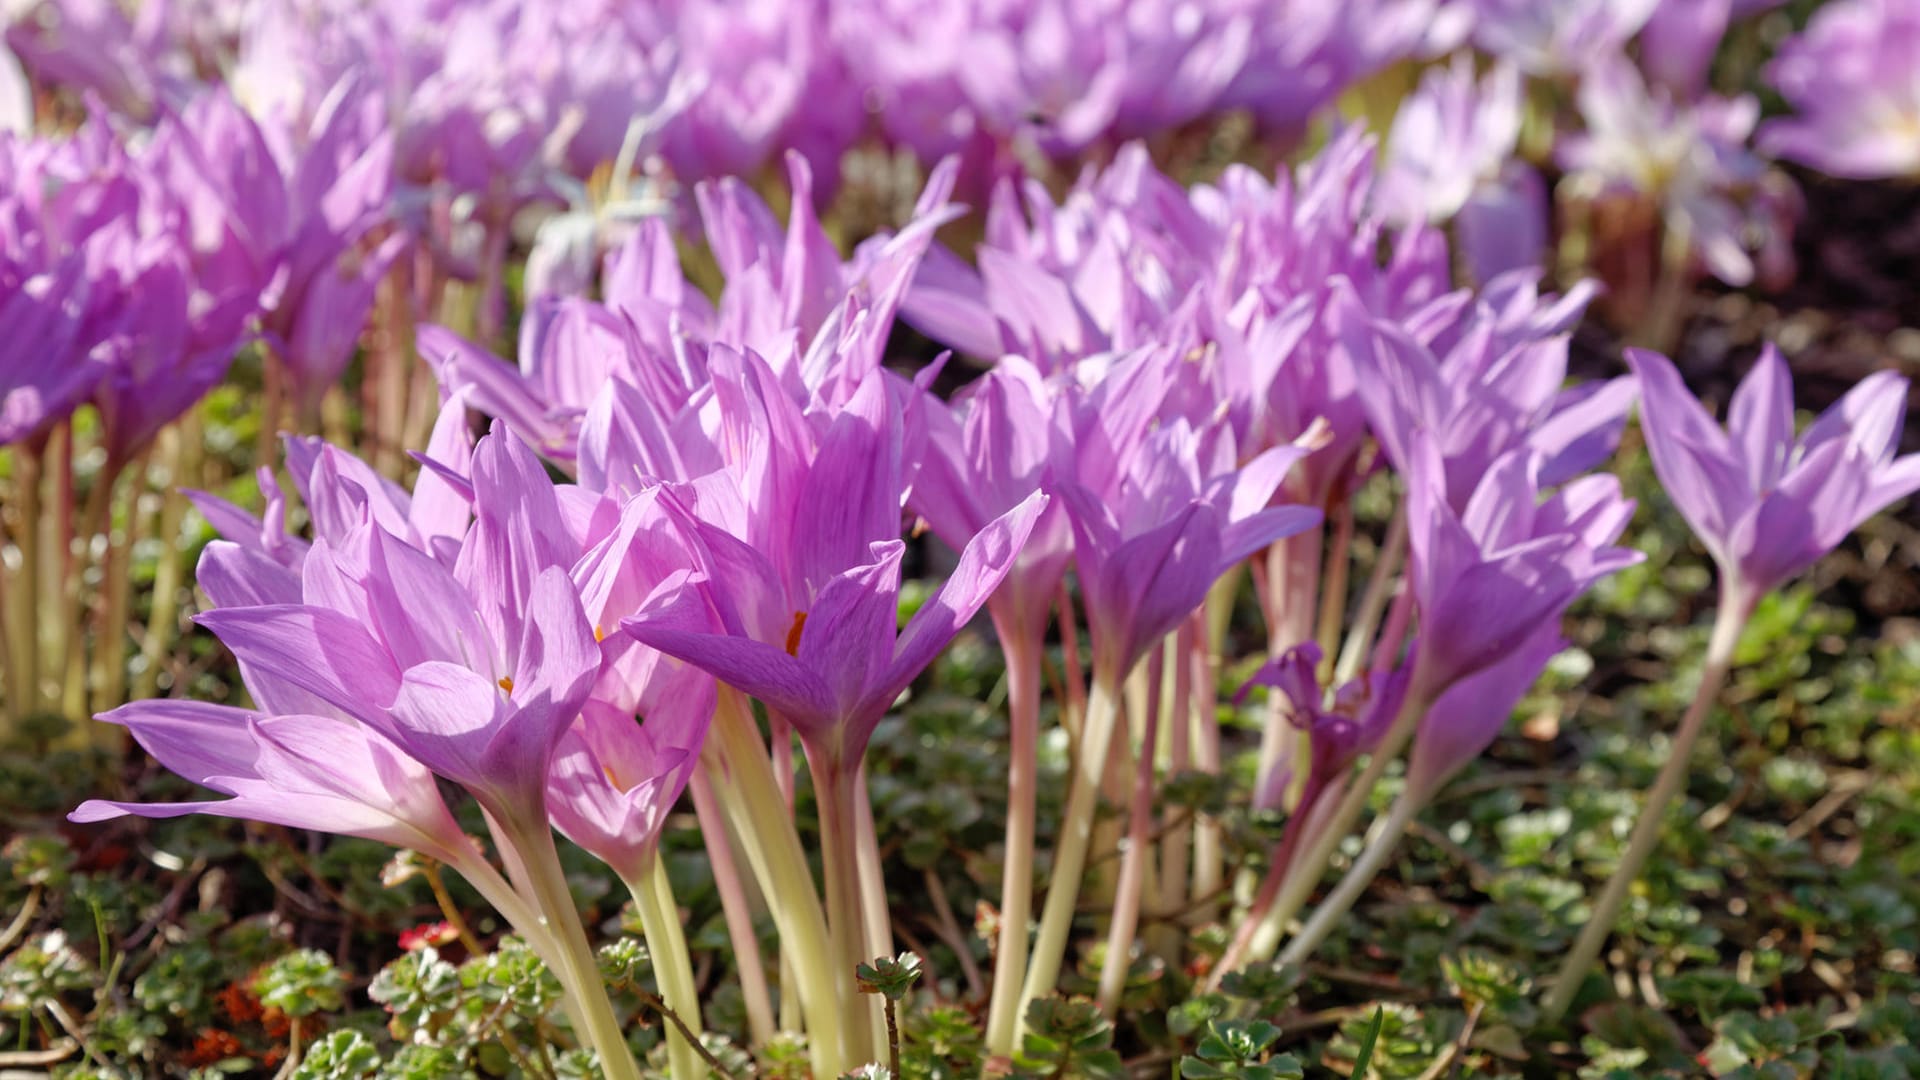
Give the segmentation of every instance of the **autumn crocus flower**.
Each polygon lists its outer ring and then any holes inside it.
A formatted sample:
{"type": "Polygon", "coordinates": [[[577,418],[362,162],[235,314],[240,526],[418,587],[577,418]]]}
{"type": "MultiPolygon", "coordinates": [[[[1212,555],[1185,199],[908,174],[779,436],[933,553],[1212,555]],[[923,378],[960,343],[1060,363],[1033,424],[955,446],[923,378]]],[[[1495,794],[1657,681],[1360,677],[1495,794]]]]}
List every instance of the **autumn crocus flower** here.
{"type": "Polygon", "coordinates": [[[1907,402],[1907,380],[1889,371],[1876,372],[1859,383],[1796,438],[1791,383],[1786,363],[1770,343],[1734,394],[1724,429],[1713,421],[1665,357],[1643,350],[1627,350],[1627,360],[1642,384],[1642,425],[1657,474],[1670,498],[1714,558],[1727,585],[1754,601],[1810,566],[1874,513],[1920,488],[1920,454],[1895,457],[1907,402]]]}
{"type": "Polygon", "coordinates": [[[91,822],[129,814],[155,818],[205,813],[362,837],[417,850],[448,862],[470,862],[470,844],[454,822],[436,788],[431,773],[378,733],[341,716],[270,714],[192,701],[153,700],[133,703],[100,717],[124,726],[165,768],[228,797],[161,805],[90,800],[71,813],[74,821],[91,822]]]}
{"type": "MultiPolygon", "coordinates": [[[[1316,508],[1270,505],[1288,469],[1307,452],[1304,447],[1270,447],[1239,468],[1231,432],[1221,419],[1198,431],[1182,416],[1154,430],[1117,462],[1104,459],[1101,445],[1087,439],[1076,445],[1077,476],[1056,478],[1055,487],[1074,529],[1076,562],[1093,645],[1093,682],[1045,904],[1021,997],[1021,1006],[1053,991],[1064,957],[1092,830],[1092,812],[1114,731],[1120,685],[1143,655],[1201,604],[1213,583],[1232,566],[1278,540],[1313,526],[1322,516],[1316,508]]],[[[1102,978],[1105,996],[1112,996],[1111,978],[1102,978]]]]}
{"type": "Polygon", "coordinates": [[[1920,488],[1920,455],[1895,456],[1906,413],[1907,381],[1891,372],[1878,372],[1861,381],[1796,438],[1791,384],[1786,362],[1770,344],[1735,391],[1724,430],[1689,392],[1672,363],[1656,353],[1630,349],[1625,356],[1642,384],[1641,426],[1657,474],[1671,500],[1715,560],[1720,575],[1720,597],[1695,697],[1682,718],[1615,870],[1592,905],[1593,912],[1560,969],[1541,1009],[1551,1023],[1571,1007],[1659,837],[1668,805],[1684,791],[1693,753],[1733,666],[1735,650],[1754,607],[1764,596],[1829,552],[1868,517],[1920,488]]]}

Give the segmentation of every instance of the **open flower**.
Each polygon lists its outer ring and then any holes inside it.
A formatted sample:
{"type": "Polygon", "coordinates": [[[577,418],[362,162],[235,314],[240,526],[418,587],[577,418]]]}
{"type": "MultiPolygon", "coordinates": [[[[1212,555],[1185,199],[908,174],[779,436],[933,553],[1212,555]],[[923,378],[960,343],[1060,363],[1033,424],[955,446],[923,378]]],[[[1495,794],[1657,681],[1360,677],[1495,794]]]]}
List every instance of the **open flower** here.
{"type": "Polygon", "coordinates": [[[469,843],[447,810],[430,772],[384,737],[365,726],[338,715],[268,715],[252,711],[190,701],[152,700],[133,703],[103,715],[102,720],[127,726],[135,739],[166,768],[228,798],[159,804],[90,800],[71,812],[71,820],[88,823],[129,814],[158,818],[204,813],[362,837],[426,853],[447,862],[467,862],[458,853],[469,843]]]}
{"type": "Polygon", "coordinates": [[[1920,454],[1895,458],[1907,400],[1907,380],[1885,370],[1863,380],[1796,438],[1790,375],[1777,350],[1768,345],[1733,397],[1724,431],[1685,386],[1672,362],[1653,352],[1629,349],[1626,356],[1642,385],[1642,424],[1655,469],[1667,493],[1717,563],[1725,580],[1754,600],[1810,566],[1877,511],[1920,488],[1920,454]]]}

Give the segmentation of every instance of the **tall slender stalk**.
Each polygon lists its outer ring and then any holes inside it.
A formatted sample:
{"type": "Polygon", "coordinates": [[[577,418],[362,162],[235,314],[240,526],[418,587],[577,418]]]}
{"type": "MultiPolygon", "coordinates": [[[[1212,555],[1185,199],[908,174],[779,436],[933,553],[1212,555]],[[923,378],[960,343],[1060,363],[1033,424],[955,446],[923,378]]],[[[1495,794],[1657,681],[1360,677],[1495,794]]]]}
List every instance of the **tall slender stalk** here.
{"type": "MultiPolygon", "coordinates": [[[[1166,654],[1168,695],[1164,728],[1167,738],[1167,774],[1176,777],[1192,770],[1194,688],[1191,658],[1196,631],[1196,619],[1188,618],[1176,632],[1166,654]]],[[[1161,843],[1160,859],[1161,867],[1157,905],[1162,912],[1176,912],[1185,905],[1189,880],[1190,857],[1195,831],[1192,827],[1169,828],[1161,843]]],[[[1167,951],[1155,953],[1172,963],[1177,960],[1183,934],[1177,924],[1168,927],[1167,951]]]]}
{"type": "MultiPolygon", "coordinates": [[[[789,810],[778,794],[766,749],[738,692],[722,687],[714,723],[702,753],[702,763],[721,805],[732,819],[746,857],[768,901],[780,935],[783,971],[792,976],[783,980],[783,1000],[797,998],[808,1033],[815,1076],[831,1079],[853,1066],[851,1048],[839,1008],[840,997],[826,919],[789,810]]],[[[851,984],[852,969],[845,974],[851,984]]]]}
{"type": "Polygon", "coordinates": [[[1133,786],[1126,841],[1108,933],[1106,953],[1097,990],[1097,1004],[1110,1014],[1118,1004],[1131,963],[1131,947],[1135,937],[1148,860],[1153,849],[1148,837],[1153,817],[1154,745],[1157,739],[1161,711],[1156,700],[1149,700],[1142,719],[1141,747],[1133,786]]]}
{"type": "Polygon", "coordinates": [[[670,1069],[675,1080],[701,1077],[707,1069],[697,1049],[689,1043],[689,1036],[697,1039],[702,1029],[699,997],[694,981],[690,956],[663,863],[657,851],[651,865],[637,880],[626,882],[637,911],[662,999],[688,1029],[684,1035],[678,1026],[668,1024],[666,1032],[670,1069]]]}
{"type": "Polygon", "coordinates": [[[135,682],[134,697],[139,700],[157,695],[160,671],[178,636],[182,569],[178,542],[189,503],[178,488],[194,483],[201,447],[199,414],[191,411],[161,435],[161,446],[169,464],[162,485],[163,490],[158,529],[159,553],[151,595],[151,606],[141,651],[142,663],[135,682]]]}
{"type": "Polygon", "coordinates": [[[1391,596],[1394,579],[1405,559],[1409,543],[1407,515],[1403,504],[1394,511],[1383,546],[1374,563],[1358,609],[1340,650],[1332,678],[1336,685],[1345,683],[1356,675],[1367,658],[1375,630],[1391,596]]]}
{"type": "Polygon", "coordinates": [[[999,925],[987,1027],[988,1046],[1011,1048],[1018,1016],[1021,986],[1029,955],[1033,867],[1037,811],[1038,767],[1037,749],[1040,719],[1041,640],[1027,630],[1020,618],[989,603],[1006,662],[1009,718],[1008,805],[999,925]]]}
{"type": "Polygon", "coordinates": [[[525,863],[533,900],[545,925],[552,934],[559,964],[553,970],[567,993],[575,999],[587,1030],[583,1034],[598,1053],[606,1080],[639,1080],[641,1075],[614,1013],[574,899],[568,887],[550,829],[543,814],[536,820],[507,824],[504,829],[525,863]]]}
{"type": "MultiPolygon", "coordinates": [[[[863,764],[853,771],[852,785],[856,854],[859,877],[863,934],[862,962],[876,957],[893,955],[893,940],[889,910],[887,905],[884,873],[867,786],[865,769],[863,764]]],[[[883,1014],[872,1032],[875,1047],[884,1045],[886,1036],[883,1014]]],[[[884,1010],[873,1009],[870,995],[862,995],[871,1012],[884,1014],[884,1010]]]]}
{"type": "Polygon", "coordinates": [[[1096,796],[1104,773],[1117,718],[1120,672],[1096,671],[1083,728],[1083,736],[1077,747],[1067,803],[1062,820],[1050,882],[1027,976],[1021,994],[1015,1040],[1003,1046],[988,1047],[995,1054],[1009,1054],[1023,1024],[1027,1004],[1054,991],[1067,949],[1092,832],[1096,796]]]}
{"type": "Polygon", "coordinates": [[[16,614],[14,642],[23,678],[12,685],[9,698],[15,716],[25,718],[40,709],[42,688],[40,665],[40,537],[42,529],[41,515],[44,459],[40,449],[19,448],[14,462],[19,494],[20,513],[17,540],[21,558],[18,586],[15,590],[16,614]]]}
{"type": "MultiPolygon", "coordinates": [[[[1189,659],[1193,669],[1193,740],[1195,768],[1216,776],[1222,769],[1220,727],[1215,706],[1224,642],[1242,573],[1236,568],[1215,582],[1201,611],[1194,616],[1201,630],[1189,659]]],[[[1226,882],[1224,825],[1218,820],[1203,817],[1195,826],[1192,894],[1197,897],[1219,897],[1226,882]]],[[[1194,918],[1201,924],[1215,920],[1222,906],[1222,899],[1209,899],[1194,910],[1194,918]]]]}
{"type": "Polygon", "coordinates": [[[828,930],[832,951],[832,976],[838,996],[851,1060],[859,1065],[874,1061],[877,1044],[871,1036],[884,1023],[873,1003],[859,992],[853,973],[866,959],[867,941],[857,851],[854,771],[826,755],[809,755],[819,816],[822,870],[825,883],[828,930]]]}
{"type": "Polygon", "coordinates": [[[1543,1019],[1552,1024],[1565,1014],[1615,924],[1626,897],[1659,839],[1668,805],[1684,788],[1695,747],[1730,672],[1739,638],[1759,597],[1723,578],[1723,589],[1698,689],[1674,736],[1664,764],[1644,802],[1625,852],[1594,906],[1593,912],[1571,951],[1567,955],[1542,1006],[1543,1019]]]}
{"type": "Polygon", "coordinates": [[[729,935],[729,939],[739,977],[750,1037],[755,1045],[767,1045],[776,1030],[765,965],[753,923],[753,909],[734,857],[732,835],[704,769],[695,769],[689,787],[729,935]]]}
{"type": "Polygon", "coordinates": [[[1325,897],[1312,916],[1280,955],[1280,964],[1297,965],[1304,963],[1371,882],[1394,850],[1429,793],[1409,787],[1401,794],[1375,834],[1369,837],[1365,848],[1333,891],[1325,897]]]}

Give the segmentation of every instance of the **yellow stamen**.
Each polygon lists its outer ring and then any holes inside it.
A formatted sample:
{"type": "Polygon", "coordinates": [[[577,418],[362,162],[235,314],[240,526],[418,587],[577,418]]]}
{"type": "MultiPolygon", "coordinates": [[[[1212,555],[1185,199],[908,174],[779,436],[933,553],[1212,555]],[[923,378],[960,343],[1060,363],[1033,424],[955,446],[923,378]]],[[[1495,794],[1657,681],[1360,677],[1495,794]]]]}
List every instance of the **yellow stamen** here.
{"type": "Polygon", "coordinates": [[[594,628],[594,635],[597,642],[603,642],[605,637],[605,630],[601,627],[596,625],[594,628]]]}
{"type": "Polygon", "coordinates": [[[514,683],[511,676],[503,676],[496,682],[500,689],[510,694],[514,688],[514,683]]]}

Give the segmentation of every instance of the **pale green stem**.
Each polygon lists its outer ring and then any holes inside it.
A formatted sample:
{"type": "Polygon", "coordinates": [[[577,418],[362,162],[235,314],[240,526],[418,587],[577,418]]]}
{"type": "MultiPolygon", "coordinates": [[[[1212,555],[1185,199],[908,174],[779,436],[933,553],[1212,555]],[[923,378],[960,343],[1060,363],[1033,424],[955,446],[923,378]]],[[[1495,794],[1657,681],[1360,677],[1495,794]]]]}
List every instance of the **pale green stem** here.
{"type": "MultiPolygon", "coordinates": [[[[1197,620],[1189,618],[1176,632],[1166,652],[1167,674],[1162,678],[1169,694],[1164,706],[1166,718],[1163,728],[1167,737],[1167,772],[1174,777],[1191,770],[1193,686],[1191,656],[1197,620]]],[[[1161,845],[1158,909],[1168,913],[1179,911],[1186,904],[1193,828],[1183,826],[1168,829],[1161,845]]],[[[1170,964],[1177,962],[1186,935],[1177,923],[1165,926],[1165,934],[1155,938],[1155,953],[1170,964]]]]}
{"type": "Polygon", "coordinates": [[[1008,680],[1009,737],[1008,808],[999,928],[987,1028],[987,1043],[993,1054],[1011,1054],[1023,979],[1029,952],[1037,796],[1037,747],[1040,718],[1040,643],[1029,639],[1008,618],[1000,633],[1008,680]]]}
{"type": "MultiPolygon", "coordinates": [[[[650,865],[638,880],[626,882],[634,901],[662,999],[695,1038],[703,1031],[699,997],[694,981],[690,956],[664,866],[657,851],[650,865]]],[[[665,1024],[670,1069],[673,1080],[705,1077],[708,1067],[677,1025],[665,1024]]]]}
{"type": "Polygon", "coordinates": [[[640,1074],[613,1009],[574,899],[568,887],[549,825],[543,816],[536,820],[506,824],[505,830],[524,860],[534,903],[555,941],[558,964],[553,969],[563,988],[577,1000],[586,1028],[584,1036],[598,1053],[606,1080],[639,1080],[640,1074]]]}
{"type": "Polygon", "coordinates": [[[1542,1007],[1542,1018],[1552,1024],[1565,1014],[1616,922],[1629,892],[1658,842],[1669,803],[1684,790],[1694,748],[1731,669],[1736,645],[1758,597],[1735,585],[1723,584],[1723,591],[1698,689],[1666,752],[1665,762],[1641,809],[1627,847],[1602,892],[1582,933],[1562,964],[1542,1007]]]}
{"type": "Polygon", "coordinates": [[[753,923],[753,910],[733,852],[734,839],[704,770],[696,769],[689,785],[727,927],[740,978],[749,1034],[755,1045],[766,1045],[777,1031],[763,957],[753,923]]]}
{"type": "Polygon", "coordinates": [[[1119,683],[1125,673],[1096,671],[1071,781],[1046,898],[1027,976],[1021,992],[1015,1046],[1024,1027],[1027,1004],[1054,991],[1067,949],[1092,832],[1095,801],[1105,769],[1117,719],[1119,683]]]}
{"type": "Polygon", "coordinates": [[[854,1066],[839,1007],[840,998],[826,922],[817,891],[789,811],[777,788],[766,750],[738,693],[723,687],[716,717],[701,758],[717,797],[734,822],[745,856],[768,902],[780,936],[782,969],[793,977],[783,980],[783,999],[797,998],[805,1021],[815,1076],[827,1080],[854,1066]]]}
{"type": "Polygon", "coordinates": [[[1375,835],[1369,837],[1365,848],[1336,887],[1322,902],[1298,934],[1280,955],[1281,965],[1302,965],[1369,885],[1393,851],[1425,799],[1425,793],[1409,787],[1399,798],[1375,835]]]}
{"type": "Polygon", "coordinates": [[[1316,637],[1322,656],[1320,673],[1323,678],[1331,671],[1340,642],[1340,632],[1347,613],[1348,589],[1352,560],[1352,545],[1355,529],[1355,514],[1351,499],[1341,498],[1333,516],[1335,525],[1333,543],[1324,560],[1324,581],[1318,609],[1319,621],[1316,637]]]}
{"type": "MultiPolygon", "coordinates": [[[[1236,566],[1213,585],[1203,609],[1203,637],[1195,643],[1191,662],[1194,666],[1193,743],[1196,769],[1217,776],[1222,768],[1220,729],[1215,705],[1223,647],[1243,571],[1236,566]]],[[[1214,818],[1203,818],[1195,827],[1192,894],[1197,897],[1213,897],[1220,894],[1226,881],[1224,823],[1214,818]]],[[[1193,917],[1199,925],[1215,920],[1223,905],[1221,900],[1208,900],[1194,911],[1193,917]]]]}
{"type": "MultiPolygon", "coordinates": [[[[853,772],[853,803],[856,849],[864,936],[863,961],[894,954],[890,914],[887,906],[884,873],[878,846],[877,834],[867,790],[864,765],[853,772]]],[[[875,1025],[871,1037],[876,1048],[888,1044],[884,1009],[869,1008],[875,1025]]],[[[864,1004],[877,1005],[871,995],[862,995],[864,1004]]]]}
{"type": "Polygon", "coordinates": [[[1354,620],[1341,647],[1334,672],[1333,684],[1337,686],[1349,681],[1358,674],[1369,653],[1373,635],[1392,595],[1395,576],[1405,558],[1408,548],[1408,527],[1404,504],[1393,514],[1383,548],[1376,559],[1354,620]]]}
{"type": "Polygon", "coordinates": [[[1097,1004],[1110,1015],[1117,1007],[1131,963],[1131,949],[1135,938],[1147,864],[1153,848],[1148,836],[1152,824],[1154,765],[1153,747],[1157,740],[1160,715],[1157,701],[1149,701],[1142,720],[1141,745],[1131,799],[1127,836],[1108,934],[1106,954],[1097,989],[1097,1004]]]}
{"type": "Polygon", "coordinates": [[[852,770],[826,756],[808,752],[819,815],[822,868],[825,884],[828,928],[832,951],[832,974],[839,998],[851,1060],[856,1066],[876,1061],[876,1044],[872,1038],[877,1010],[871,995],[860,994],[853,972],[869,958],[858,858],[852,770]]]}

